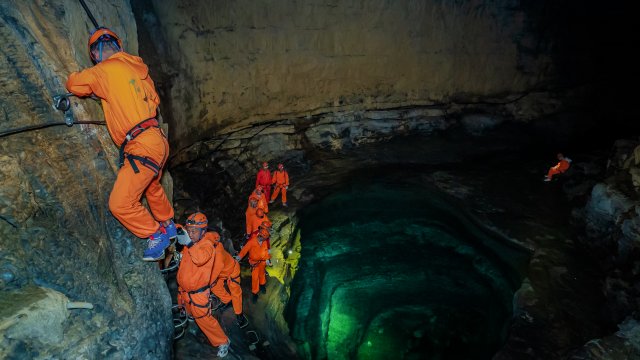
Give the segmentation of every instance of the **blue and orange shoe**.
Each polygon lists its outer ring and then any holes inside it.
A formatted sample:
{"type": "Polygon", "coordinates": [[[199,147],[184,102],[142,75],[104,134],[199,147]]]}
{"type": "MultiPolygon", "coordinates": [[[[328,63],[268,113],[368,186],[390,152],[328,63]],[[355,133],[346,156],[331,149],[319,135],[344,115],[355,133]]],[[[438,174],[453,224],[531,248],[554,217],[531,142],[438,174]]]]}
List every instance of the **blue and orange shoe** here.
{"type": "Polygon", "coordinates": [[[164,227],[168,236],[169,239],[173,239],[177,237],[177,229],[173,219],[167,220],[170,222],[169,225],[165,226],[164,227]]]}
{"type": "Polygon", "coordinates": [[[143,261],[155,261],[163,259],[165,256],[164,252],[166,248],[170,245],[170,241],[168,236],[164,227],[160,227],[158,231],[149,237],[148,242],[147,248],[144,252],[143,257],[143,261]]]}

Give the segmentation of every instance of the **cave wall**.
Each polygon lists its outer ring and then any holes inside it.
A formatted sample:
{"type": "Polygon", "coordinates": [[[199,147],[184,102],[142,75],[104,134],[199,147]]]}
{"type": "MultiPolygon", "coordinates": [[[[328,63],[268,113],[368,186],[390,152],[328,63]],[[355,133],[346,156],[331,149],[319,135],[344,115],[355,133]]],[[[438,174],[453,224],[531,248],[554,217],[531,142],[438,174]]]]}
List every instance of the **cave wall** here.
{"type": "Polygon", "coordinates": [[[640,141],[636,138],[627,138],[616,141],[612,148],[607,164],[606,176],[593,186],[585,206],[574,210],[575,221],[586,229],[579,243],[592,254],[599,265],[603,276],[603,281],[597,284],[606,299],[603,305],[603,310],[615,331],[602,337],[589,341],[577,352],[577,356],[587,359],[598,359],[604,351],[612,359],[627,359],[640,357],[640,324],[637,319],[640,308],[640,289],[637,284],[640,280],[640,141]]]}
{"type": "MultiPolygon", "coordinates": [[[[539,24],[540,18],[555,19],[564,17],[552,4],[515,3],[507,0],[493,2],[489,5],[480,1],[341,1],[319,0],[289,1],[177,1],[147,0],[134,6],[138,17],[150,35],[142,45],[142,52],[162,59],[158,66],[165,74],[165,90],[172,99],[168,112],[175,136],[173,144],[180,148],[221,128],[238,127],[251,122],[312,115],[329,111],[367,110],[432,104],[455,101],[485,101],[542,88],[557,80],[561,69],[568,76],[582,66],[562,68],[554,57],[558,44],[552,39],[557,29],[539,24]]],[[[570,49],[572,42],[561,43],[563,50],[570,49]]],[[[577,58],[577,62],[589,62],[586,58],[577,58]]],[[[560,23],[569,25],[567,18],[560,23]]]]}
{"type": "MultiPolygon", "coordinates": [[[[0,303],[3,309],[0,318],[0,358],[125,358],[158,359],[169,357],[172,332],[170,301],[164,282],[154,265],[141,262],[144,243],[127,232],[109,213],[107,204],[116,169],[116,149],[104,126],[76,125],[72,127],[56,126],[0,138],[0,303]],[[67,310],[66,305],[70,300],[93,303],[93,310],[67,310]]],[[[86,43],[92,26],[77,0],[21,1],[0,1],[0,38],[4,39],[0,52],[0,105],[3,111],[0,131],[23,126],[63,121],[63,115],[51,107],[53,95],[65,92],[64,83],[68,73],[90,65],[86,43]]],[[[109,26],[122,37],[126,48],[133,53],[137,52],[136,24],[127,0],[109,0],[88,3],[99,22],[109,26]]],[[[72,107],[77,120],[103,120],[102,110],[95,101],[74,99],[72,107]]]]}

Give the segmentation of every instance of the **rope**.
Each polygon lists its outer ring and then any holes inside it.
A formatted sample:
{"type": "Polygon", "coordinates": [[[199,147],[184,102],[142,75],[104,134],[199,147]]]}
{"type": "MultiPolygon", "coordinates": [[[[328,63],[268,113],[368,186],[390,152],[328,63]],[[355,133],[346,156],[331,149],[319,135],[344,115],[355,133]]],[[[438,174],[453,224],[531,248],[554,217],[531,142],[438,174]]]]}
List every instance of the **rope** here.
{"type": "Polygon", "coordinates": [[[84,0],[79,0],[81,5],[85,11],[87,15],[93,24],[96,29],[100,27],[99,26],[96,20],[89,9],[88,8],[84,0]]]}
{"type": "MultiPolygon", "coordinates": [[[[3,137],[29,131],[37,130],[49,127],[61,125],[69,125],[64,122],[53,122],[51,123],[47,123],[27,126],[5,130],[0,132],[0,138],[3,137]]],[[[86,121],[74,121],[74,124],[88,124],[101,125],[105,125],[106,123],[105,121],[90,120],[86,121]]]]}

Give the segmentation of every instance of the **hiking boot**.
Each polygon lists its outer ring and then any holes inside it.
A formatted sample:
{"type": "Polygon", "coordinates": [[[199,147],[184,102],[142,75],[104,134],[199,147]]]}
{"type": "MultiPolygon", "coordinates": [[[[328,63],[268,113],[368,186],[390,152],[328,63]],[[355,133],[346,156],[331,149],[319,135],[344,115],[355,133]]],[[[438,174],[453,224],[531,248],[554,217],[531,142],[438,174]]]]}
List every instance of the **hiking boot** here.
{"type": "Polygon", "coordinates": [[[281,204],[285,207],[288,207],[287,203],[283,203],[281,204]]]}
{"type": "Polygon", "coordinates": [[[169,239],[175,239],[173,238],[177,237],[177,231],[176,226],[173,220],[173,219],[167,220],[171,223],[168,224],[170,225],[164,226],[166,233],[169,239]]]}
{"type": "Polygon", "coordinates": [[[546,182],[550,182],[552,179],[548,177],[545,177],[543,181],[546,182]]]}
{"type": "Polygon", "coordinates": [[[264,294],[266,294],[266,284],[264,285],[260,285],[260,292],[264,294]]]}
{"type": "Polygon", "coordinates": [[[276,201],[274,200],[270,200],[269,203],[270,204],[274,203],[276,201]]]}
{"type": "Polygon", "coordinates": [[[249,322],[245,315],[241,313],[236,315],[236,323],[241,329],[247,326],[249,322]]]}
{"type": "Polygon", "coordinates": [[[218,349],[217,356],[221,358],[225,357],[228,353],[230,344],[230,339],[228,339],[227,343],[218,346],[218,349]]]}
{"type": "Polygon", "coordinates": [[[166,233],[165,229],[161,227],[157,232],[149,237],[147,245],[147,249],[144,251],[143,258],[144,261],[155,261],[160,260],[165,258],[164,250],[170,245],[170,241],[166,233]]]}

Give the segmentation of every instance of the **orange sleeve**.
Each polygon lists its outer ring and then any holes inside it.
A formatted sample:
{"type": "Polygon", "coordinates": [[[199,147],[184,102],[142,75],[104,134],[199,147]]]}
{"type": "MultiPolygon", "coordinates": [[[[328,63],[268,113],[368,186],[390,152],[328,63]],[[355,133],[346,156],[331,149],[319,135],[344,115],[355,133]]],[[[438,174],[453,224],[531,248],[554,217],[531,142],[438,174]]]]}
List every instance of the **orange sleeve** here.
{"type": "Polygon", "coordinates": [[[74,72],[70,74],[67,80],[66,85],[67,90],[75,95],[83,97],[95,94],[101,98],[105,98],[105,90],[98,74],[98,69],[94,67],[83,70],[80,72],[74,72]]]}
{"type": "Polygon", "coordinates": [[[289,186],[289,176],[287,171],[284,172],[285,180],[285,186],[289,186]]]}
{"type": "Polygon", "coordinates": [[[195,265],[199,267],[207,263],[211,258],[214,254],[214,250],[213,245],[210,241],[204,240],[195,244],[190,248],[187,249],[191,257],[192,261],[195,265]]]}
{"type": "Polygon", "coordinates": [[[249,240],[246,245],[243,247],[238,255],[240,259],[244,258],[249,251],[253,245],[253,241],[249,240]]]}

